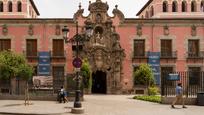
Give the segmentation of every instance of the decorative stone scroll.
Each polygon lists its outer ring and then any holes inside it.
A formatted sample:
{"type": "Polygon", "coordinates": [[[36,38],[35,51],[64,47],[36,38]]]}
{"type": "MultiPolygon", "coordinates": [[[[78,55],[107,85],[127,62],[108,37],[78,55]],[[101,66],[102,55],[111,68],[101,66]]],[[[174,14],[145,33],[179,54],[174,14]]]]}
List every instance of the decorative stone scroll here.
{"type": "Polygon", "coordinates": [[[142,36],[143,32],[142,34],[142,26],[143,25],[139,24],[137,26],[137,34],[138,36],[142,36]]]}
{"type": "Polygon", "coordinates": [[[192,36],[196,36],[197,34],[197,30],[196,32],[197,29],[195,25],[192,25],[191,28],[191,34],[192,36]]]}
{"type": "Polygon", "coordinates": [[[28,28],[28,35],[32,36],[34,34],[33,25],[31,23],[28,28]]]}
{"type": "Polygon", "coordinates": [[[55,31],[55,35],[60,35],[61,29],[60,30],[60,25],[56,25],[55,31]]]}
{"type": "Polygon", "coordinates": [[[3,35],[7,35],[8,33],[8,28],[6,24],[4,24],[2,29],[2,33],[3,35]]]}
{"type": "Polygon", "coordinates": [[[168,36],[169,34],[169,29],[168,25],[165,25],[163,28],[164,35],[168,36]]]}

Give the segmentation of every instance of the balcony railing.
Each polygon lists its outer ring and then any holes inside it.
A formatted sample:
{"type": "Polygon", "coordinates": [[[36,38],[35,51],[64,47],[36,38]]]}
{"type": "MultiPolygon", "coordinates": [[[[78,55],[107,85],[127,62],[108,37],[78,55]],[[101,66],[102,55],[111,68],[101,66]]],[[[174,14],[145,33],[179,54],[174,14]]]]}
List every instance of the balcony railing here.
{"type": "Polygon", "coordinates": [[[136,53],[133,55],[133,59],[143,59],[144,57],[144,59],[148,58],[148,52],[144,52],[142,53],[136,53]]]}
{"type": "MultiPolygon", "coordinates": [[[[66,56],[66,55],[65,51],[60,52],[56,52],[50,51],[51,55],[51,58],[65,58],[66,56]]],[[[38,52],[31,52],[23,51],[24,56],[27,58],[38,58],[39,57],[38,52]]]]}
{"type": "Polygon", "coordinates": [[[187,54],[187,58],[204,58],[204,51],[200,51],[198,52],[189,52],[185,53],[187,54]]]}
{"type": "Polygon", "coordinates": [[[65,58],[66,56],[66,51],[55,52],[51,51],[51,57],[54,58],[65,58]]]}
{"type": "Polygon", "coordinates": [[[23,51],[24,56],[27,58],[38,58],[38,52],[33,52],[23,51]]]}
{"type": "Polygon", "coordinates": [[[172,51],[174,52],[161,52],[160,58],[177,58],[177,51],[172,51]]]}
{"type": "MultiPolygon", "coordinates": [[[[177,58],[177,51],[172,51],[174,52],[161,52],[160,57],[161,58],[177,58]]],[[[139,54],[135,54],[133,57],[133,59],[147,58],[148,58],[148,52],[144,52],[146,53],[139,54]]]]}

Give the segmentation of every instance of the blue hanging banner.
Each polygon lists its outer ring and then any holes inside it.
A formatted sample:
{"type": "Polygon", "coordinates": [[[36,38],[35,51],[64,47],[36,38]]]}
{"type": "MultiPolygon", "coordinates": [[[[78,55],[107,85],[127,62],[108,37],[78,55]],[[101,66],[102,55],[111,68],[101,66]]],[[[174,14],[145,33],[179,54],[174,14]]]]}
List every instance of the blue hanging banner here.
{"type": "Polygon", "coordinates": [[[50,69],[51,65],[50,60],[50,52],[39,52],[39,56],[38,67],[38,75],[41,76],[50,76],[50,69]]]}
{"type": "Polygon", "coordinates": [[[151,66],[155,79],[157,85],[160,85],[160,52],[148,52],[148,64],[151,66]]]}

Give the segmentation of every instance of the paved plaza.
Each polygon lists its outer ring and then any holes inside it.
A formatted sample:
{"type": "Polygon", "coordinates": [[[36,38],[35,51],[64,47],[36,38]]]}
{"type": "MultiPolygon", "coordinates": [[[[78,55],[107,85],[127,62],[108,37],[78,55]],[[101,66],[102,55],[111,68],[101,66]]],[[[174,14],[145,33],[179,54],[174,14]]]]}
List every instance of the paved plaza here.
{"type": "MultiPolygon", "coordinates": [[[[181,108],[178,104],[176,109],[174,109],[170,108],[170,105],[166,105],[136,100],[130,98],[134,96],[126,95],[86,95],[85,97],[85,101],[83,102],[82,103],[85,110],[85,113],[81,115],[203,115],[204,111],[204,106],[186,106],[189,108],[185,109],[181,108]]],[[[31,105],[29,106],[24,106],[24,101],[10,100],[0,100],[0,114],[11,114],[15,115],[19,114],[20,115],[24,114],[31,115],[39,114],[40,115],[72,115],[72,113],[70,113],[71,109],[73,106],[73,102],[62,104],[52,101],[31,101],[31,105]]]]}

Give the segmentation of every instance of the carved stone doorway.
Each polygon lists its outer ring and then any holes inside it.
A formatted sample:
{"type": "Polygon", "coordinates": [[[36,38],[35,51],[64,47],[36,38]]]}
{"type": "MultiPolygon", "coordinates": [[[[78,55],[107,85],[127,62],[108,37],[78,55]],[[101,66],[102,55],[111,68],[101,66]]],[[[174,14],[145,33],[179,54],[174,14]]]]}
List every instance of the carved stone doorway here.
{"type": "Polygon", "coordinates": [[[87,38],[88,41],[83,43],[83,49],[80,53],[80,57],[82,57],[82,59],[87,59],[90,65],[90,68],[93,73],[92,76],[93,81],[92,88],[92,93],[107,94],[120,94],[123,88],[123,63],[125,56],[125,50],[121,47],[120,34],[116,32],[118,25],[114,23],[113,22],[117,16],[120,20],[120,22],[124,22],[122,21],[125,20],[124,16],[121,11],[117,9],[117,7],[113,10],[114,16],[115,17],[112,17],[108,15],[108,11],[109,7],[107,3],[100,0],[96,0],[96,2],[91,3],[90,1],[89,8],[90,14],[86,17],[83,16],[83,10],[80,6],[78,11],[75,13],[74,18],[75,21],[80,21],[79,26],[81,29],[81,33],[79,33],[81,36],[87,38]],[[86,28],[93,27],[92,36],[88,36],[84,33],[86,33],[86,28]],[[80,22],[84,21],[84,24],[80,22]]]}
{"type": "Polygon", "coordinates": [[[93,93],[98,94],[106,94],[107,92],[107,81],[106,83],[107,79],[106,81],[107,77],[107,74],[105,72],[99,71],[94,72],[96,73],[92,73],[92,80],[93,78],[92,83],[92,93],[95,94],[93,93]]]}

